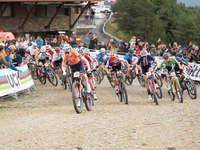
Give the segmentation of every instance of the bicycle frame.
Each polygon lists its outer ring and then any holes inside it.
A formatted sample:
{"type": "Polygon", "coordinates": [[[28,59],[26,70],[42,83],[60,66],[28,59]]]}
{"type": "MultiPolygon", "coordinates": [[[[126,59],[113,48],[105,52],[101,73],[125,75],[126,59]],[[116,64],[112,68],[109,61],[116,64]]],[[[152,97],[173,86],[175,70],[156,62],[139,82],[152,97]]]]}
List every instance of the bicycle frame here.
{"type": "Polygon", "coordinates": [[[153,93],[150,85],[150,81],[152,81],[155,91],[156,93],[157,91],[155,87],[155,83],[152,77],[152,72],[147,72],[148,81],[148,85],[150,89],[151,95],[153,93]]]}

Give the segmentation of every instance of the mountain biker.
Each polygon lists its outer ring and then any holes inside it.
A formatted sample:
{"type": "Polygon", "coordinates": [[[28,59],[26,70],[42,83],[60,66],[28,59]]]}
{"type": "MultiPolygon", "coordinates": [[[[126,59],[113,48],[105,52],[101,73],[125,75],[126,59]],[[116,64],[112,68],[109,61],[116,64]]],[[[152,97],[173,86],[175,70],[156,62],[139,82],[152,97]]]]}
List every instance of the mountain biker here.
{"type": "Polygon", "coordinates": [[[156,87],[158,87],[157,81],[155,79],[155,74],[151,71],[153,71],[153,67],[152,69],[151,64],[152,61],[156,63],[157,66],[159,66],[157,61],[150,55],[148,54],[146,50],[142,50],[140,54],[142,56],[140,56],[136,65],[136,75],[139,76],[138,71],[138,69],[141,63],[142,74],[144,74],[143,78],[145,82],[145,86],[147,90],[148,95],[148,99],[151,100],[152,98],[151,99],[151,94],[148,84],[147,80],[147,76],[146,73],[148,72],[152,72],[152,73],[156,87]]]}
{"type": "MultiPolygon", "coordinates": [[[[180,53],[176,55],[178,56],[177,57],[181,58],[180,59],[180,64],[182,65],[183,64],[187,65],[187,66],[191,71],[192,69],[190,63],[186,60],[184,59],[182,54],[180,53]]],[[[177,59],[177,61],[178,61],[178,60],[177,59]]]]}
{"type": "MultiPolygon", "coordinates": [[[[85,71],[84,66],[81,60],[85,61],[86,64],[88,68],[87,71],[89,74],[91,71],[90,66],[88,60],[83,56],[82,56],[78,53],[74,51],[70,44],[65,44],[63,47],[64,55],[62,65],[63,75],[66,76],[66,70],[65,72],[66,68],[66,62],[67,60],[70,65],[70,66],[72,73],[72,80],[74,83],[74,72],[78,71],[83,72],[85,71]]],[[[87,88],[87,92],[90,93],[91,91],[91,90],[90,86],[88,82],[87,75],[84,73],[82,76],[84,80],[84,84],[87,88]]],[[[79,108],[80,106],[80,97],[77,105],[79,108]]],[[[77,97],[79,97],[79,93],[77,93],[77,97]]]]}
{"type": "Polygon", "coordinates": [[[35,43],[33,43],[33,45],[28,47],[27,50],[27,52],[29,52],[34,61],[35,59],[34,52],[37,48],[37,44],[35,43]]]}
{"type": "Polygon", "coordinates": [[[105,59],[106,54],[108,57],[108,53],[107,55],[105,48],[101,48],[99,52],[100,52],[97,57],[98,58],[96,58],[99,64],[103,63],[105,59]]]}
{"type": "MultiPolygon", "coordinates": [[[[163,55],[163,59],[165,59],[160,63],[159,68],[163,67],[163,72],[166,76],[168,73],[168,72],[173,71],[175,71],[173,67],[173,65],[175,62],[178,66],[181,73],[182,72],[182,68],[181,67],[180,62],[178,62],[175,58],[171,57],[170,58],[168,53],[164,53],[163,55]]],[[[168,90],[170,90],[170,86],[168,82],[168,78],[169,77],[165,76],[166,86],[168,90]]],[[[159,72],[161,73],[160,69],[159,72]]]]}
{"type": "Polygon", "coordinates": [[[41,46],[38,46],[38,50],[37,48],[32,54],[34,56],[34,60],[36,60],[37,57],[41,50],[41,46]]]}
{"type": "MultiPolygon", "coordinates": [[[[112,72],[121,71],[123,66],[124,66],[124,63],[128,69],[129,70],[130,70],[129,65],[127,61],[123,59],[121,59],[117,56],[115,56],[117,55],[113,53],[111,54],[110,55],[106,65],[106,71],[108,76],[110,76],[111,73],[112,72]],[[108,71],[108,67],[111,66],[112,68],[111,72],[110,72],[108,71]]],[[[117,83],[116,76],[116,72],[113,76],[113,81],[115,86],[115,90],[117,94],[119,91],[119,89],[117,83]]],[[[123,76],[123,73],[120,74],[123,76]]]]}
{"type": "Polygon", "coordinates": [[[55,53],[53,55],[51,63],[52,67],[53,67],[57,68],[58,76],[60,80],[61,85],[62,84],[62,80],[61,69],[60,67],[62,63],[62,58],[64,54],[65,53],[61,52],[60,47],[55,47],[55,53]]]}
{"type": "MultiPolygon", "coordinates": [[[[90,49],[86,48],[85,47],[83,56],[88,60],[89,64],[93,66],[93,70],[96,70],[96,68],[95,64],[89,56],[88,56],[90,51],[88,50],[90,49]]],[[[95,89],[92,78],[93,78],[92,73],[92,72],[88,73],[87,74],[91,88],[92,88],[92,92],[95,100],[97,100],[97,95],[96,97],[95,89]]],[[[82,61],[84,65],[86,72],[88,68],[86,63],[84,62],[86,61],[82,61]]]]}

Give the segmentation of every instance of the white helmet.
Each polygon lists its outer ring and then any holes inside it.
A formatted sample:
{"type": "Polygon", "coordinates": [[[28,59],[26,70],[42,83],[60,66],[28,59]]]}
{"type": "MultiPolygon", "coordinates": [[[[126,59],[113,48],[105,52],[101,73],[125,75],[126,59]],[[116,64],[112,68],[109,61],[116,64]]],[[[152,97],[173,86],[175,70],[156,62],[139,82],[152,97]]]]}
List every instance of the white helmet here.
{"type": "Polygon", "coordinates": [[[79,48],[77,47],[73,48],[75,50],[73,51],[79,52],[79,48]]]}
{"type": "Polygon", "coordinates": [[[90,50],[87,48],[85,48],[84,51],[86,54],[90,53],[90,50]]]}
{"type": "Polygon", "coordinates": [[[37,44],[35,43],[33,43],[33,47],[37,47],[37,44]]]}
{"type": "Polygon", "coordinates": [[[42,46],[41,49],[41,53],[44,53],[46,51],[46,47],[44,46],[42,46]]]}
{"type": "Polygon", "coordinates": [[[70,44],[65,44],[63,47],[63,51],[66,52],[70,51],[72,48],[70,44]]]}
{"type": "Polygon", "coordinates": [[[146,50],[142,50],[140,54],[142,57],[144,56],[148,56],[146,55],[148,54],[146,50]]]}
{"type": "Polygon", "coordinates": [[[101,53],[105,53],[106,52],[105,48],[101,48],[100,51],[101,53]]]}

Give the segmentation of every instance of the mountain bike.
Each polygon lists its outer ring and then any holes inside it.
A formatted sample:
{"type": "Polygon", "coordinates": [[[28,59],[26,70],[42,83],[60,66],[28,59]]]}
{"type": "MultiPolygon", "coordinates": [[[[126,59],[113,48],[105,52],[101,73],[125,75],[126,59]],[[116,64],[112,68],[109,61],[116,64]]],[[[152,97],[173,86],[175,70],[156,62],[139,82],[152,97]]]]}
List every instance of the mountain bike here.
{"type": "Polygon", "coordinates": [[[123,102],[123,100],[125,104],[128,104],[128,96],[125,84],[123,78],[122,74],[121,76],[122,71],[118,71],[118,69],[114,74],[112,71],[111,75],[114,75],[116,72],[116,77],[117,83],[119,90],[118,89],[119,92],[115,94],[118,96],[120,102],[123,102]]]}
{"type": "Polygon", "coordinates": [[[43,84],[46,84],[46,78],[48,79],[50,83],[54,86],[57,86],[58,84],[58,80],[54,71],[50,68],[48,62],[49,64],[48,60],[46,63],[41,66],[39,65],[36,71],[37,71],[39,81],[43,84]]]}
{"type": "Polygon", "coordinates": [[[132,85],[133,80],[136,78],[135,66],[130,65],[130,74],[128,78],[127,75],[127,70],[123,73],[125,73],[125,83],[128,85],[132,85]]]}
{"type": "Polygon", "coordinates": [[[35,62],[31,59],[27,65],[30,73],[33,79],[36,80],[38,79],[37,70],[36,72],[35,62]]]}
{"type": "Polygon", "coordinates": [[[182,90],[181,87],[179,83],[179,79],[177,77],[175,72],[173,71],[172,71],[167,75],[163,74],[168,77],[168,83],[170,86],[170,90],[169,88],[168,93],[172,101],[176,100],[175,99],[175,92],[177,95],[178,99],[180,103],[184,103],[183,102],[182,90]]]}
{"type": "Polygon", "coordinates": [[[75,80],[72,86],[72,97],[74,108],[75,110],[78,114],[82,112],[83,108],[83,103],[84,101],[87,110],[90,111],[92,110],[92,106],[94,105],[94,98],[91,92],[89,93],[87,93],[87,89],[86,85],[83,84],[82,78],[83,72],[82,73],[78,71],[76,72],[74,72],[74,76],[75,80]],[[77,106],[77,105],[80,100],[80,107],[77,106]]]}

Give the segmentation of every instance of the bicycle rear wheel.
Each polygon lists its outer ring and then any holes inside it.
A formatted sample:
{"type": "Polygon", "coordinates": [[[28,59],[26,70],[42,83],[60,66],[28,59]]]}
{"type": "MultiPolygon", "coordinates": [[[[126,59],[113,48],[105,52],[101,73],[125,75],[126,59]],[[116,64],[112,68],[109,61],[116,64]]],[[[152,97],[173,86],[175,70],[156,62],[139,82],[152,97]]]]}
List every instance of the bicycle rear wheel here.
{"type": "Polygon", "coordinates": [[[29,71],[33,79],[36,80],[38,79],[37,71],[36,70],[32,65],[28,65],[29,71]]]}
{"type": "Polygon", "coordinates": [[[188,94],[189,95],[191,99],[196,99],[197,95],[197,92],[196,87],[193,81],[192,83],[191,80],[187,80],[185,83],[187,88],[188,94]]]}
{"type": "Polygon", "coordinates": [[[158,102],[155,90],[155,88],[152,81],[150,79],[150,85],[152,92],[153,96],[152,94],[155,104],[156,103],[157,106],[158,104],[158,102]]]}
{"type": "Polygon", "coordinates": [[[133,78],[133,74],[131,70],[129,77],[129,79],[126,74],[125,76],[125,83],[130,86],[131,84],[132,86],[133,78]]]}
{"type": "Polygon", "coordinates": [[[110,84],[114,89],[115,86],[114,85],[112,76],[107,76],[107,78],[110,84]]]}
{"type": "Polygon", "coordinates": [[[81,92],[80,94],[80,88],[81,88],[79,83],[75,82],[74,82],[72,86],[72,98],[75,111],[79,114],[82,112],[83,108],[83,96],[81,92]],[[80,101],[80,107],[77,106],[79,99],[80,101]]]}
{"type": "Polygon", "coordinates": [[[103,67],[100,71],[99,73],[98,71],[101,81],[103,81],[104,77],[104,72],[103,67]]]}
{"type": "Polygon", "coordinates": [[[139,76],[137,77],[139,82],[142,87],[145,87],[145,83],[143,77],[141,76],[139,76]]]}
{"type": "Polygon", "coordinates": [[[128,104],[128,97],[126,88],[125,84],[123,80],[121,80],[121,103],[123,100],[125,104],[128,104]]]}
{"type": "Polygon", "coordinates": [[[93,72],[94,76],[94,79],[98,85],[99,84],[101,83],[101,79],[99,73],[96,71],[93,72]]]}
{"type": "Polygon", "coordinates": [[[63,89],[67,89],[66,81],[66,77],[62,76],[62,81],[61,86],[63,89]]]}
{"type": "Polygon", "coordinates": [[[47,76],[49,81],[53,86],[57,86],[58,84],[58,80],[56,75],[54,71],[50,68],[47,70],[47,76]]]}
{"type": "Polygon", "coordinates": [[[183,103],[182,90],[180,86],[179,82],[177,79],[175,81],[174,79],[176,92],[179,102],[182,103],[183,103]]]}
{"type": "Polygon", "coordinates": [[[156,94],[159,99],[162,99],[162,92],[161,87],[156,88],[157,91],[156,94]]]}
{"type": "Polygon", "coordinates": [[[158,84],[161,88],[163,85],[162,78],[160,77],[158,73],[155,73],[155,76],[158,84]]]}

